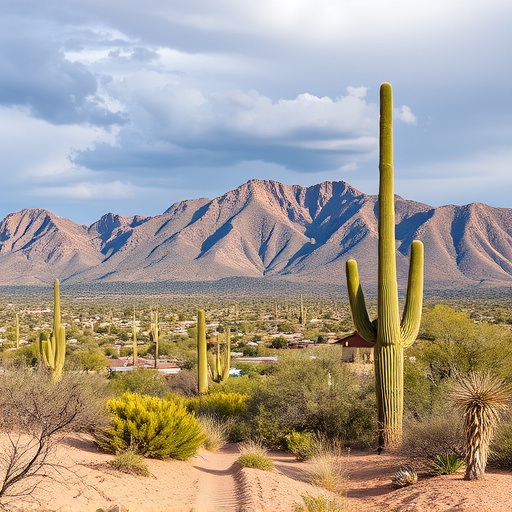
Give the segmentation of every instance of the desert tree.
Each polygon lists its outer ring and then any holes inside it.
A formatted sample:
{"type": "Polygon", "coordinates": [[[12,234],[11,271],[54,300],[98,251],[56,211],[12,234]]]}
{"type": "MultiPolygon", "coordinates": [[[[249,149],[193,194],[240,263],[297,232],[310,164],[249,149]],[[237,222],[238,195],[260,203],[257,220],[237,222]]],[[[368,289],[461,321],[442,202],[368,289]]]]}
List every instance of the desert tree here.
{"type": "Polygon", "coordinates": [[[47,372],[39,370],[9,368],[0,380],[0,444],[2,448],[0,455],[0,503],[23,496],[30,496],[43,478],[55,478],[65,467],[60,464],[55,456],[55,451],[58,443],[71,432],[79,432],[99,425],[106,421],[103,411],[101,397],[105,395],[105,382],[87,374],[64,373],[61,380],[55,381],[47,372]]]}

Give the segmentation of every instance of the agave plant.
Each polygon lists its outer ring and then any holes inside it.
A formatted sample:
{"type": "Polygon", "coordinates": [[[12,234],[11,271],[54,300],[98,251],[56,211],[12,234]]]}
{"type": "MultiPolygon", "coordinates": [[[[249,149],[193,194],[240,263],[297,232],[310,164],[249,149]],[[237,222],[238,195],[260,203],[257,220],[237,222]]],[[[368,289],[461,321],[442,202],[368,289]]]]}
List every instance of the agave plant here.
{"type": "Polygon", "coordinates": [[[476,480],[483,477],[487,463],[490,443],[501,417],[501,413],[508,407],[510,401],[511,389],[502,381],[487,374],[472,373],[459,382],[458,386],[452,391],[452,398],[454,402],[463,412],[465,444],[465,455],[466,471],[464,479],[469,480],[476,480]]]}
{"type": "Polygon", "coordinates": [[[394,487],[399,488],[407,486],[416,483],[418,479],[416,471],[412,467],[408,466],[402,466],[395,472],[392,478],[392,483],[394,487]]]}
{"type": "Polygon", "coordinates": [[[435,460],[433,464],[433,470],[437,473],[441,475],[447,475],[452,474],[456,472],[463,466],[464,462],[458,455],[454,454],[449,454],[445,455],[438,455],[435,460]]]}

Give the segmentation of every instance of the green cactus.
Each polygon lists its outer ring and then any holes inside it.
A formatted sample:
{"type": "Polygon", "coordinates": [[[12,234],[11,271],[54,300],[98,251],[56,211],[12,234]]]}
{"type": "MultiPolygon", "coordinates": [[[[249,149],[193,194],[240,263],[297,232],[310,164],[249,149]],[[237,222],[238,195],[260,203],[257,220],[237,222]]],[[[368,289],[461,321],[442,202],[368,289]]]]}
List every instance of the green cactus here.
{"type": "Polygon", "coordinates": [[[370,322],[355,260],[347,260],[346,265],[348,296],[354,324],[360,335],[369,342],[374,343],[374,358],[378,415],[378,444],[380,448],[397,446],[401,443],[402,433],[403,399],[403,367],[404,349],[408,348],[415,340],[420,326],[423,290],[423,245],[420,241],[414,240],[411,247],[409,274],[405,306],[401,320],[399,315],[398,292],[396,277],[395,223],[393,182],[392,99],[392,90],[389,84],[383,83],[380,90],[380,156],[379,167],[380,179],[378,209],[379,213],[378,231],[379,235],[378,248],[378,315],[376,320],[370,322]]]}
{"type": "Polygon", "coordinates": [[[20,332],[19,319],[19,315],[17,312],[15,315],[15,324],[16,348],[19,348],[20,342],[20,332]]]}
{"type": "Polygon", "coordinates": [[[65,336],[65,329],[61,324],[60,299],[59,280],[56,278],[54,285],[54,318],[53,329],[49,340],[43,339],[40,340],[40,351],[44,363],[50,370],[54,381],[60,381],[62,377],[62,372],[65,360],[66,345],[65,336]]]}
{"type": "Polygon", "coordinates": [[[208,391],[208,369],[207,350],[205,316],[204,310],[198,310],[197,315],[197,341],[198,363],[198,391],[200,395],[206,394],[208,391]]]}
{"type": "Polygon", "coordinates": [[[133,366],[136,367],[137,365],[138,358],[137,345],[137,333],[136,324],[135,311],[135,307],[134,310],[132,318],[132,336],[133,350],[132,348],[133,354],[133,366]]]}
{"type": "Polygon", "coordinates": [[[210,367],[210,376],[213,381],[218,383],[226,381],[229,376],[229,372],[231,364],[231,335],[229,327],[226,326],[224,333],[224,342],[221,347],[220,340],[217,338],[215,358],[213,363],[210,367]]]}
{"type": "Polygon", "coordinates": [[[155,349],[155,353],[154,368],[156,369],[158,365],[159,349],[159,333],[158,314],[158,310],[156,310],[151,312],[151,338],[154,344],[155,349]]]}
{"type": "Polygon", "coordinates": [[[303,301],[303,297],[304,296],[300,295],[300,304],[299,323],[300,325],[304,325],[306,322],[306,317],[304,305],[303,301]]]}

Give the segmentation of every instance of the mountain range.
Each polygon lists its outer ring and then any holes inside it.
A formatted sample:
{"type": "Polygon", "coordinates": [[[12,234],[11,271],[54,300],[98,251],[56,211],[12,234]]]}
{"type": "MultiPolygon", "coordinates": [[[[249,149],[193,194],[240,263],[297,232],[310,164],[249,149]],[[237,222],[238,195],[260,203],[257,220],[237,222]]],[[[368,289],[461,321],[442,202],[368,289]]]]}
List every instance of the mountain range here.
{"type": "MultiPolygon", "coordinates": [[[[80,225],[41,209],[27,209],[8,215],[0,224],[0,285],[48,285],[56,278],[71,284],[128,282],[141,283],[172,281],[213,281],[235,276],[258,278],[270,277],[300,282],[345,283],[345,259],[354,258],[358,261],[362,283],[375,284],[377,273],[377,196],[364,194],[343,181],[322,183],[308,187],[284,184],[268,180],[251,180],[234,190],[212,200],[205,198],[178,202],[160,215],[149,217],[137,216],[128,217],[108,213],[90,226],[80,225]]],[[[512,209],[496,208],[479,203],[433,207],[396,196],[397,267],[400,285],[405,284],[408,268],[408,255],[412,239],[421,239],[425,246],[425,285],[436,289],[512,285],[512,209]]]]}

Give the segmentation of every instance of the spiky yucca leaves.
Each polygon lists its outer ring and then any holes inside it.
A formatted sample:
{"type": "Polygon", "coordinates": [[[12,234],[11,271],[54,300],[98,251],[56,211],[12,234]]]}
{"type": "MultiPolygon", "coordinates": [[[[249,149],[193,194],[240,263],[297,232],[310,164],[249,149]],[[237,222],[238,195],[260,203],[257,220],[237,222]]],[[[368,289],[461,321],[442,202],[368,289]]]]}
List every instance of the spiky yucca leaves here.
{"type": "Polygon", "coordinates": [[[215,357],[212,363],[209,367],[209,375],[213,382],[220,383],[225,381],[228,379],[231,362],[231,335],[229,327],[225,327],[224,336],[224,343],[221,344],[219,338],[217,338],[215,357]]]}
{"type": "Polygon", "coordinates": [[[60,301],[60,294],[59,281],[57,278],[54,283],[54,320],[52,333],[49,340],[41,339],[39,348],[45,365],[50,369],[53,380],[57,382],[61,380],[65,359],[66,346],[65,335],[65,329],[61,324],[60,301]]]}
{"type": "Polygon", "coordinates": [[[392,92],[390,84],[384,83],[380,89],[380,134],[378,222],[378,315],[376,320],[370,321],[362,288],[360,284],[357,263],[351,259],[346,262],[347,286],[351,311],[355,327],[360,335],[369,342],[374,344],[374,360],[378,418],[378,447],[395,447],[401,444],[402,436],[403,402],[403,370],[404,350],[414,342],[418,333],[421,317],[423,289],[423,244],[416,239],[411,245],[409,274],[406,299],[403,314],[400,319],[399,311],[396,263],[393,151],[392,106],[392,92]]]}
{"type": "Polygon", "coordinates": [[[459,382],[458,386],[452,391],[451,396],[452,400],[463,412],[465,442],[465,455],[466,471],[464,479],[473,480],[483,478],[486,468],[490,444],[496,428],[500,420],[501,414],[510,404],[511,388],[502,381],[486,373],[472,373],[459,382]]]}

